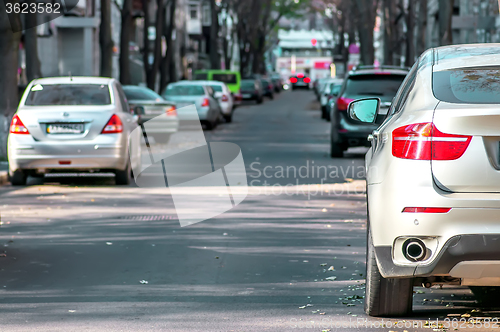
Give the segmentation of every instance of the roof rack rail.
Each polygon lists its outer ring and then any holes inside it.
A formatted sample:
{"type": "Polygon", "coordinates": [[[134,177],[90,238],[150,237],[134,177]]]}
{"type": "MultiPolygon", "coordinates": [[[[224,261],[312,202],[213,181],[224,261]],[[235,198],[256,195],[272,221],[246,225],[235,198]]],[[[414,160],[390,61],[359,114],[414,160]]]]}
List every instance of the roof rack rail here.
{"type": "Polygon", "coordinates": [[[408,71],[411,69],[408,67],[397,66],[389,65],[381,65],[377,66],[373,65],[360,65],[353,67],[352,71],[367,69],[391,69],[404,70],[408,71]]]}

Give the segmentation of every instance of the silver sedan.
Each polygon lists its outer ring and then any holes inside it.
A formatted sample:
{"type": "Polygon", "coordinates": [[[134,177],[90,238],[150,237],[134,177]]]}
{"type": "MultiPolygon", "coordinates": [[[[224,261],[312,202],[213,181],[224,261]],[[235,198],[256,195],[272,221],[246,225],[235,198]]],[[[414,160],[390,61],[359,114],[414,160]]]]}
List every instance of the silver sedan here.
{"type": "Polygon", "coordinates": [[[113,79],[90,77],[60,77],[33,80],[28,86],[20,102],[19,107],[11,122],[8,144],[9,176],[13,185],[24,185],[28,175],[39,176],[49,172],[100,171],[110,171],[116,174],[116,184],[129,184],[131,177],[131,167],[140,167],[140,146],[134,143],[141,140],[129,140],[129,135],[137,126],[137,118],[132,114],[120,83],[113,79]]]}

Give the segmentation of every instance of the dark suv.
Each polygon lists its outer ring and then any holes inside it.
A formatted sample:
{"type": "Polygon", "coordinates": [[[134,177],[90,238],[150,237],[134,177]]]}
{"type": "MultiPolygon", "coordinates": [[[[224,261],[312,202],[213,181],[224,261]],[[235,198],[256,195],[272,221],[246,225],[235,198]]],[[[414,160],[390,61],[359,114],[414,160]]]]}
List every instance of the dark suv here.
{"type": "Polygon", "coordinates": [[[344,82],[332,113],[331,124],[331,158],[342,157],[344,152],[350,147],[361,146],[370,146],[367,138],[383,121],[393,98],[398,90],[402,82],[408,73],[408,69],[400,67],[384,66],[380,67],[368,66],[361,66],[350,72],[349,72],[344,82]],[[354,121],[349,116],[347,111],[349,103],[354,100],[369,97],[376,97],[381,99],[381,108],[375,124],[366,124],[354,121]]]}

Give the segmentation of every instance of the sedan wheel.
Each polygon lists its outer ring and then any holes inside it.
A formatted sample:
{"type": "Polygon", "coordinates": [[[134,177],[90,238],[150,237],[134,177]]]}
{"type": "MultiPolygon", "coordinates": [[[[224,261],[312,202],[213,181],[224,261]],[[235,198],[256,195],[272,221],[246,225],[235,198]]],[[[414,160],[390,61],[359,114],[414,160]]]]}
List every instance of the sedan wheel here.
{"type": "Polygon", "coordinates": [[[128,163],[126,169],[124,170],[115,170],[115,181],[116,185],[129,185],[131,182],[131,176],[130,163],[128,163]]]}
{"type": "Polygon", "coordinates": [[[23,171],[21,170],[17,170],[10,174],[10,181],[12,185],[17,186],[21,186],[26,185],[27,181],[27,174],[23,171]]]}

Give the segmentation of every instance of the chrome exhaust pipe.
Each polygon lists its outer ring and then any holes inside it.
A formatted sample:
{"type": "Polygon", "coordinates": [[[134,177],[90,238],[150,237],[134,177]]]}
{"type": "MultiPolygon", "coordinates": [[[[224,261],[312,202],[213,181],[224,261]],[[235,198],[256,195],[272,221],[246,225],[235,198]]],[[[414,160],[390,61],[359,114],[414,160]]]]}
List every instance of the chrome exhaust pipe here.
{"type": "Polygon", "coordinates": [[[409,260],[414,261],[421,261],[425,259],[427,254],[427,249],[425,245],[421,240],[413,238],[414,239],[408,239],[403,245],[403,253],[405,257],[409,260]]]}

